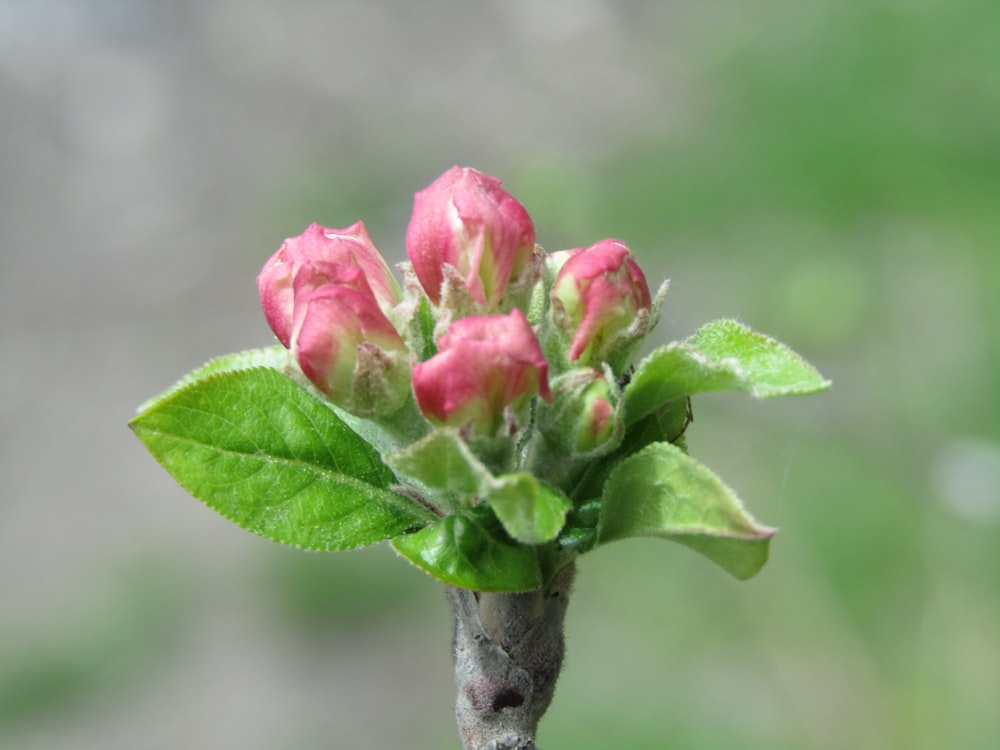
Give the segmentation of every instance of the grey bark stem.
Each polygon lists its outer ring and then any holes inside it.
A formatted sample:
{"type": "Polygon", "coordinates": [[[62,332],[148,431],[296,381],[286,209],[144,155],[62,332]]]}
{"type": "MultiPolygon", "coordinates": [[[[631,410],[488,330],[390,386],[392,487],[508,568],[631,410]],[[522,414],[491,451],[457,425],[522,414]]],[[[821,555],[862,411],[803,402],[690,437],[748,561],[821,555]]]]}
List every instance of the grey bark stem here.
{"type": "Polygon", "coordinates": [[[539,721],[551,702],[564,655],[563,623],[575,567],[570,565],[558,572],[547,588],[518,594],[487,593],[449,587],[447,592],[454,618],[453,652],[457,692],[456,719],[464,750],[536,750],[535,736],[539,721]]]}

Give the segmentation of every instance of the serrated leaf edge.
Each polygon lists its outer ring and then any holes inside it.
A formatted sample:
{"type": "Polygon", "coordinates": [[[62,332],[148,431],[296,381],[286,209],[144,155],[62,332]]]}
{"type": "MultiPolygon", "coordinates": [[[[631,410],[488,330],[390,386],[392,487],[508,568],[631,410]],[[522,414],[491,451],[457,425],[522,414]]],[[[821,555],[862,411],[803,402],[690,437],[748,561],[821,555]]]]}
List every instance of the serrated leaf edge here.
{"type": "Polygon", "coordinates": [[[827,390],[832,386],[832,381],[824,377],[817,368],[801,355],[779,339],[756,330],[734,318],[721,318],[709,322],[699,327],[696,332],[679,343],[685,343],[692,347],[708,365],[718,368],[724,366],[743,382],[745,392],[756,398],[762,399],[776,397],[799,395],[809,395],[827,390]],[[795,385],[776,387],[760,387],[752,383],[747,383],[750,376],[735,357],[726,357],[714,361],[693,342],[700,334],[714,326],[726,326],[734,328],[755,338],[772,348],[780,348],[796,359],[799,364],[816,376],[817,382],[806,387],[795,385]]]}
{"type": "Polygon", "coordinates": [[[136,410],[137,416],[148,411],[158,404],[179,392],[197,383],[225,373],[257,369],[271,369],[292,377],[289,371],[290,361],[290,354],[282,345],[278,344],[268,347],[253,348],[211,358],[198,367],[186,374],[165,390],[142,403],[136,410]],[[228,359],[257,354],[277,356],[283,353],[286,355],[286,365],[281,368],[272,367],[265,364],[258,364],[250,363],[244,366],[235,366],[204,374],[204,371],[217,362],[228,359]]]}
{"type": "Polygon", "coordinates": [[[698,535],[752,541],[769,539],[778,531],[778,527],[771,527],[760,523],[746,507],[736,492],[717,474],[710,468],[673,445],[665,442],[657,442],[646,446],[626,458],[610,472],[604,484],[601,500],[601,510],[597,525],[598,546],[625,538],[644,537],[668,538],[672,536],[694,536],[698,535]],[[612,480],[632,459],[640,457],[645,453],[657,450],[659,446],[665,446],[669,449],[679,451],[678,455],[709,473],[725,490],[738,509],[746,518],[753,531],[741,532],[726,530],[721,533],[703,526],[688,526],[678,533],[666,534],[635,534],[628,537],[619,537],[605,541],[600,538],[605,507],[605,495],[612,480]]]}

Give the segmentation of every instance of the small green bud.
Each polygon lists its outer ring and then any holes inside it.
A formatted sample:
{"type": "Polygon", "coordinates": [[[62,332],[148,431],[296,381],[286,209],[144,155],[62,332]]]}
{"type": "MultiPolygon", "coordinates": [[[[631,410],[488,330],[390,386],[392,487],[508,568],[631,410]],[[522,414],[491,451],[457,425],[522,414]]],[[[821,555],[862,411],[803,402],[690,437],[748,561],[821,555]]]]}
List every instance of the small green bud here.
{"type": "Polygon", "coordinates": [[[580,368],[569,371],[552,382],[553,401],[551,406],[542,410],[539,416],[539,429],[545,439],[561,453],[574,458],[594,458],[608,453],[620,443],[624,432],[622,409],[616,387],[597,370],[592,368],[580,368]]]}

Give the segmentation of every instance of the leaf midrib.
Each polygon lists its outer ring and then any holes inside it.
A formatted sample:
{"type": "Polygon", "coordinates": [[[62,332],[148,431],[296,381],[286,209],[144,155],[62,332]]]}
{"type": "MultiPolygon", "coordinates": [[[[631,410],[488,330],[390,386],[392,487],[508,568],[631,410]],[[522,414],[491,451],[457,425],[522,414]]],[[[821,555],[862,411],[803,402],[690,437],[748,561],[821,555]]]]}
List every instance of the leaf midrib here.
{"type": "MultiPolygon", "coordinates": [[[[177,443],[207,449],[214,453],[262,463],[276,464],[315,475],[315,481],[325,480],[348,485],[360,491],[377,491],[381,500],[407,511],[418,518],[422,516],[430,520],[438,520],[435,516],[418,504],[390,490],[385,486],[376,485],[357,478],[301,459],[274,456],[268,453],[249,453],[208,443],[164,430],[133,423],[131,426],[134,431],[165,439],[177,443]]],[[[286,505],[305,489],[304,487],[280,502],[272,505],[266,504],[257,507],[270,508],[286,505]]]]}

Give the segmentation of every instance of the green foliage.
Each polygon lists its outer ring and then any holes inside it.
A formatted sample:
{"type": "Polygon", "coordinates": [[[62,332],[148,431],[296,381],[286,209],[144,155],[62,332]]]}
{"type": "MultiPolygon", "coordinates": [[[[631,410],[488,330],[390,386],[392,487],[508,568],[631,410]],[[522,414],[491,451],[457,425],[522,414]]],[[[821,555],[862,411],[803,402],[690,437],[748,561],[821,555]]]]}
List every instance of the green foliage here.
{"type": "Polygon", "coordinates": [[[667,443],[656,443],[625,460],[611,473],[605,486],[598,532],[599,543],[635,536],[657,536],[673,540],[690,547],[717,563],[737,578],[744,579],[754,576],[766,562],[769,541],[775,530],[760,525],[749,515],[733,492],[716,475],[678,448],[667,443]]]}
{"type": "Polygon", "coordinates": [[[624,394],[626,409],[626,422],[631,425],[671,401],[702,392],[723,390],[744,392],[759,398],[810,394],[827,389],[830,384],[813,367],[783,344],[731,320],[719,320],[708,324],[687,340],[670,344],[656,350],[639,364],[624,394]]]}
{"type": "Polygon", "coordinates": [[[388,465],[399,474],[409,478],[432,490],[437,490],[446,497],[456,498],[481,493],[491,478],[488,469],[477,459],[468,446],[453,428],[439,428],[421,440],[387,458],[388,465]]]}
{"type": "Polygon", "coordinates": [[[721,479],[685,454],[683,436],[690,420],[690,395],[713,390],[741,391],[759,397],[812,393],[830,385],[807,363],[783,345],[730,320],[709,323],[689,339],[657,349],[639,365],[623,393],[628,427],[622,443],[611,455],[593,463],[575,480],[570,494],[525,472],[493,474],[454,428],[439,428],[396,451],[393,441],[381,441],[382,426],[351,417],[351,428],[316,390],[281,371],[288,366],[286,353],[278,346],[214,359],[147,404],[130,425],[154,456],[189,492],[225,517],[266,538],[309,550],[343,550],[391,539],[395,550],[419,568],[451,585],[486,591],[520,591],[538,586],[561,566],[600,544],[629,537],[658,536],[690,546],[738,578],[752,577],[765,563],[772,530],[756,523],[721,479]]]}
{"type": "Polygon", "coordinates": [[[186,387],[215,374],[250,369],[257,367],[265,367],[281,371],[289,362],[288,350],[278,344],[270,347],[248,350],[214,358],[205,364],[184,376],[170,388],[141,405],[138,411],[142,413],[150,410],[161,401],[186,387]]]}
{"type": "Polygon", "coordinates": [[[527,591],[539,587],[543,582],[541,569],[535,548],[511,540],[488,507],[480,506],[464,512],[444,517],[434,524],[415,533],[396,537],[392,542],[393,549],[419,568],[449,585],[481,591],[527,591]]]}
{"type": "Polygon", "coordinates": [[[575,557],[593,549],[597,543],[597,533],[602,507],[602,500],[596,499],[575,506],[567,515],[566,522],[558,537],[558,547],[560,554],[560,567],[575,557]]]}
{"type": "Polygon", "coordinates": [[[137,416],[130,425],[149,450],[185,489],[227,518],[253,532],[273,540],[309,550],[342,550],[374,543],[427,523],[434,517],[419,504],[388,489],[395,479],[373,448],[343,424],[333,411],[283,374],[265,367],[212,374],[182,387],[137,416]]]}
{"type": "Polygon", "coordinates": [[[514,539],[529,544],[539,544],[553,540],[563,528],[567,512],[572,506],[571,501],[560,491],[546,485],[530,474],[521,472],[502,476],[492,484],[486,495],[486,499],[505,529],[514,539]]]}
{"type": "Polygon", "coordinates": [[[563,527],[567,512],[573,504],[562,492],[546,485],[529,473],[521,472],[494,477],[453,428],[441,428],[386,460],[397,473],[415,481],[429,490],[430,499],[437,507],[447,510],[467,508],[482,500],[487,502],[509,535],[516,540],[529,544],[539,544],[553,540],[563,527]]]}

